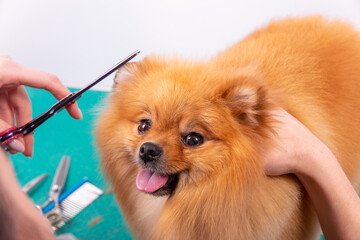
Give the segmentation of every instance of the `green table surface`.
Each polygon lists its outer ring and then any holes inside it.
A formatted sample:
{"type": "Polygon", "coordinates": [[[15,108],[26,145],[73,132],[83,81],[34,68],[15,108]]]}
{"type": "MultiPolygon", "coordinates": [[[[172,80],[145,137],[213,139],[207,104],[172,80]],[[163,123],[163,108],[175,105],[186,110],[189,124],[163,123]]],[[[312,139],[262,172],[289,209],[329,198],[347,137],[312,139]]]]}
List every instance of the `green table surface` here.
{"type": "MultiPolygon", "coordinates": [[[[68,177],[63,192],[70,188],[78,182],[84,177],[87,177],[91,183],[106,192],[76,216],[61,229],[56,233],[58,234],[71,232],[79,239],[131,239],[131,236],[122,217],[114,196],[110,189],[109,183],[105,180],[100,168],[99,159],[94,141],[94,128],[97,117],[105,103],[108,92],[94,91],[88,91],[77,101],[83,113],[83,120],[75,120],[70,117],[65,110],[53,117],[36,129],[34,148],[34,154],[32,160],[20,154],[11,156],[15,171],[21,185],[23,185],[30,180],[43,173],[48,173],[49,177],[42,182],[36,189],[30,193],[30,196],[36,204],[41,204],[46,200],[49,189],[58,164],[63,155],[67,155],[71,157],[71,162],[68,177]]],[[[26,88],[32,102],[33,114],[34,118],[52,106],[57,101],[51,94],[43,90],[26,88]]],[[[72,91],[79,89],[69,89],[72,91]]]]}

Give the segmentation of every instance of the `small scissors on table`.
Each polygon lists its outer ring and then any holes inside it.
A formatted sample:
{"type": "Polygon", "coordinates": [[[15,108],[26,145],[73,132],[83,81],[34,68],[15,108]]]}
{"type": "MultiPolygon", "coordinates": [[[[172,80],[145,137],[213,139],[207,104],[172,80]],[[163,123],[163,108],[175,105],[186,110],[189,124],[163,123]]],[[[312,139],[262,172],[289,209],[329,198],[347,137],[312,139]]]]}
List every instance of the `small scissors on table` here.
{"type": "Polygon", "coordinates": [[[45,173],[33,179],[27,183],[22,187],[22,191],[27,194],[29,194],[31,190],[35,188],[39,183],[45,179],[48,175],[49,174],[45,173]]]}
{"type": "Polygon", "coordinates": [[[115,71],[116,70],[121,67],[141,52],[137,50],[121,61],[106,72],[91,83],[89,85],[78,91],[71,93],[63,98],[42,114],[32,120],[24,125],[20,127],[13,127],[6,130],[0,133],[0,144],[6,149],[8,148],[4,145],[12,140],[18,137],[26,135],[33,132],[35,129],[51,117],[62,110],[67,106],[75,102],[85,92],[115,71]]]}
{"type": "Polygon", "coordinates": [[[67,177],[70,164],[70,157],[66,156],[63,156],[58,166],[55,174],[53,180],[48,196],[48,200],[43,204],[41,206],[42,209],[52,202],[54,203],[54,206],[52,210],[45,214],[45,215],[52,225],[54,226],[62,220],[62,215],[58,200],[62,190],[66,182],[67,177]]]}

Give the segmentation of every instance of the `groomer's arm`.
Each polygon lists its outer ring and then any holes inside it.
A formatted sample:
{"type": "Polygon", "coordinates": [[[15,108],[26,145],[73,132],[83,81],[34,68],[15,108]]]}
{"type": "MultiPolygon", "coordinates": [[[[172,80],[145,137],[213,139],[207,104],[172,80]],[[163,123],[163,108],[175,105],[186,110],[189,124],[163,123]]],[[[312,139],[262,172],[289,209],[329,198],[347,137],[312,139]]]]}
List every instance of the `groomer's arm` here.
{"type": "Polygon", "coordinates": [[[12,165],[4,151],[0,147],[0,240],[6,240],[10,239],[23,240],[36,239],[41,240],[54,239],[50,224],[35,207],[27,195],[22,192],[15,176],[12,165]]]}
{"type": "Polygon", "coordinates": [[[298,156],[307,166],[298,167],[297,176],[304,186],[310,197],[314,205],[326,240],[336,240],[340,239],[347,240],[354,239],[359,239],[360,235],[360,201],[359,197],[333,154],[325,147],[320,147],[313,154],[305,156],[298,156]]]}
{"type": "Polygon", "coordinates": [[[326,240],[336,240],[340,239],[344,240],[359,239],[360,233],[360,200],[356,192],[333,154],[325,144],[316,137],[302,124],[296,119],[284,110],[279,109],[273,112],[275,119],[279,122],[275,129],[277,135],[275,141],[279,147],[270,149],[266,154],[264,164],[265,170],[268,175],[279,175],[291,173],[295,174],[304,186],[312,201],[316,211],[326,240]]]}

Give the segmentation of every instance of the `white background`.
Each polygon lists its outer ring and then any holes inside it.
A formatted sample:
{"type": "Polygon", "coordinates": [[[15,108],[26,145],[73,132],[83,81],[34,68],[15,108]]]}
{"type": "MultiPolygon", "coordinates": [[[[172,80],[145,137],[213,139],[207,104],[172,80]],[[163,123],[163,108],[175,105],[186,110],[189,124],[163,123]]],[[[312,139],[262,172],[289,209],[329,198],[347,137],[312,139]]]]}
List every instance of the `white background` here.
{"type": "MultiPolygon", "coordinates": [[[[81,0],[64,0],[60,1],[38,0],[0,0],[0,51],[9,55],[18,62],[29,67],[55,74],[69,87],[79,87],[84,86],[124,57],[139,48],[141,52],[136,61],[151,53],[171,55],[175,54],[190,58],[204,58],[213,56],[219,51],[238,41],[255,29],[265,24],[270,20],[290,16],[301,16],[313,14],[320,14],[333,18],[340,18],[350,21],[360,29],[360,2],[356,0],[276,0],[270,1],[262,0],[241,1],[219,0],[215,1],[207,0],[105,0],[101,1],[81,0]]],[[[97,89],[110,89],[112,82],[112,76],[100,83],[97,89]]]]}

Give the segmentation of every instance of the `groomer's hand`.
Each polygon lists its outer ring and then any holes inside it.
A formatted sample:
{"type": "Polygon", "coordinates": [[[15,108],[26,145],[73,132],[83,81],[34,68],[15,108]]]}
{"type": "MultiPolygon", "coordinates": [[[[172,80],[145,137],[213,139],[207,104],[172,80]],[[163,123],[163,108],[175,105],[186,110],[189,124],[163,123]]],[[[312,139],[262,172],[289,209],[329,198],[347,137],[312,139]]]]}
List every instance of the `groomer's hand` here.
{"type": "Polygon", "coordinates": [[[264,155],[264,169],[266,174],[274,176],[291,173],[296,175],[308,193],[318,216],[322,230],[326,239],[359,239],[360,233],[360,198],[343,170],[337,159],[330,149],[307,128],[298,120],[283,109],[277,109],[272,112],[275,121],[276,121],[274,128],[275,132],[274,141],[276,145],[266,151],[264,155]]]}
{"type": "MultiPolygon", "coordinates": [[[[274,128],[275,132],[274,141],[276,145],[268,149],[265,154],[264,165],[264,170],[267,175],[280,175],[292,173],[297,174],[312,174],[316,168],[315,164],[323,165],[323,163],[319,161],[322,160],[322,155],[332,156],[332,154],[325,144],[318,139],[310,130],[294,117],[283,109],[279,109],[273,110],[272,114],[276,122],[274,128]],[[313,161],[313,159],[320,159],[317,161],[313,161]]],[[[325,161],[329,161],[327,157],[325,161]]]]}
{"type": "MultiPolygon", "coordinates": [[[[57,77],[51,74],[39,71],[25,67],[15,62],[9,57],[9,56],[0,53],[0,132],[4,131],[14,126],[21,126],[31,120],[32,118],[31,102],[24,87],[25,86],[46,90],[53,94],[55,98],[59,100],[69,94],[70,92],[60,81],[57,77]]],[[[18,138],[11,141],[6,145],[10,149],[10,153],[22,152],[26,156],[32,157],[33,151],[33,145],[34,139],[31,133],[22,138],[18,138]]],[[[67,110],[74,119],[82,119],[82,114],[76,103],[67,107],[67,110]]]]}

